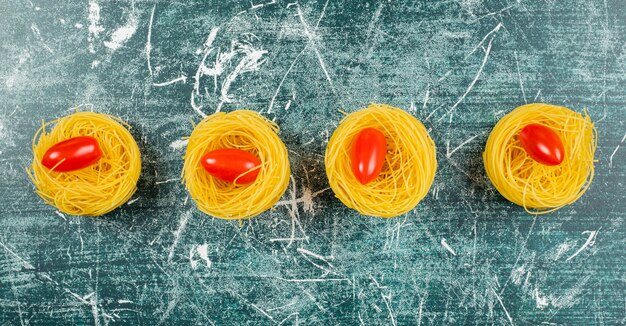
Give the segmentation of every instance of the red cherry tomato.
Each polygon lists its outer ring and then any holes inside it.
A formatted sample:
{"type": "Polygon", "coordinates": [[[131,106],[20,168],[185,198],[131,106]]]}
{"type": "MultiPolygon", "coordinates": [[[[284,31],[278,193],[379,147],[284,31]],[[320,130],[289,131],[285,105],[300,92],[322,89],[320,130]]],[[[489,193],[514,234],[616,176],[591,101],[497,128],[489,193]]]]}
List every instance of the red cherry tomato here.
{"type": "Polygon", "coordinates": [[[259,166],[261,162],[256,156],[248,152],[239,149],[227,148],[212,151],[205,154],[201,160],[202,165],[206,171],[215,177],[228,182],[235,182],[235,178],[238,184],[246,184],[254,182],[258,175],[260,169],[256,169],[247,173],[246,172],[259,166]]]}
{"type": "Polygon", "coordinates": [[[529,124],[523,128],[519,134],[520,141],[527,154],[536,161],[542,164],[551,166],[560,164],[564,158],[564,147],[560,138],[554,131],[545,125],[537,124],[529,124]]]}
{"type": "Polygon", "coordinates": [[[42,159],[42,164],[49,169],[58,172],[67,172],[82,169],[95,163],[102,157],[102,152],[96,139],[88,136],[78,136],[60,142],[54,145],[47,150],[42,159]]]}
{"type": "Polygon", "coordinates": [[[351,153],[351,163],[353,173],[360,183],[364,185],[377,178],[381,171],[386,157],[387,145],[384,135],[379,131],[373,128],[365,128],[357,134],[351,153]]]}

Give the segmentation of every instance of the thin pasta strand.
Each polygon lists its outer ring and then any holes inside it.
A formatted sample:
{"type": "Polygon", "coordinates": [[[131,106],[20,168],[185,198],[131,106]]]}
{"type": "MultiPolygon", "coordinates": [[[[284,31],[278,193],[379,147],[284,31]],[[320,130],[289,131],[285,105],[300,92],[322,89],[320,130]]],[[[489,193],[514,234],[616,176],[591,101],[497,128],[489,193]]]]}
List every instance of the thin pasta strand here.
{"type": "Polygon", "coordinates": [[[590,186],[594,176],[594,156],[597,144],[597,131],[586,111],[584,116],[567,108],[541,103],[532,103],[517,108],[505,116],[498,122],[489,136],[483,156],[486,173],[497,190],[508,200],[523,207],[530,214],[546,214],[557,210],[578,200],[590,186]],[[527,125],[535,123],[546,125],[558,134],[564,146],[565,157],[562,163],[556,166],[549,166],[538,163],[526,154],[518,138],[519,131],[527,125]]]}
{"type": "Polygon", "coordinates": [[[96,216],[105,214],[127,202],[137,189],[136,185],[141,172],[141,163],[140,152],[136,142],[128,130],[130,126],[118,118],[105,114],[90,112],[77,112],[47,123],[42,120],[42,125],[36,133],[32,141],[33,161],[27,172],[31,180],[36,187],[36,192],[46,203],[55,207],[61,212],[73,215],[96,216]],[[55,172],[42,165],[41,161],[46,151],[58,142],[79,136],[90,136],[96,139],[102,151],[103,155],[97,163],[83,169],[69,172],[55,172]],[[48,133],[47,129],[53,126],[52,130],[48,133]]]}
{"type": "Polygon", "coordinates": [[[257,113],[249,110],[237,110],[229,113],[218,112],[203,119],[194,129],[189,139],[184,160],[182,175],[183,182],[197,206],[203,212],[218,218],[230,220],[251,218],[270,208],[278,201],[285,191],[288,185],[290,173],[290,167],[286,147],[278,136],[279,128],[276,124],[257,113]],[[250,152],[258,157],[261,162],[256,180],[252,184],[240,185],[219,180],[207,173],[201,165],[201,159],[207,152],[223,148],[235,148],[250,152]]]}
{"type": "Polygon", "coordinates": [[[370,104],[368,108],[346,115],[333,134],[326,148],[325,163],[329,183],[335,194],[347,207],[357,210],[360,214],[388,218],[403,214],[411,210],[426,196],[434,180],[437,166],[435,145],[423,124],[405,111],[385,104],[370,104]],[[365,185],[361,184],[354,175],[351,168],[350,151],[357,134],[365,128],[376,128],[384,134],[387,141],[387,153],[384,166],[379,176],[371,182],[365,185]]]}

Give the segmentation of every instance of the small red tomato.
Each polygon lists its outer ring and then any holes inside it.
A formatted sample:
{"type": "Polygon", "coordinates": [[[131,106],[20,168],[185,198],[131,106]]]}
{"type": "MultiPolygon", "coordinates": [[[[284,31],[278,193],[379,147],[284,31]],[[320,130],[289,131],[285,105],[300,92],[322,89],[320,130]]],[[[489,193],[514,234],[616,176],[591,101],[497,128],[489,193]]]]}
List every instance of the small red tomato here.
{"type": "Polygon", "coordinates": [[[202,157],[201,163],[206,171],[215,177],[228,182],[235,182],[235,178],[238,184],[246,184],[254,182],[258,175],[260,169],[256,169],[247,173],[246,172],[259,166],[261,162],[256,156],[244,150],[229,148],[225,148],[209,152],[202,157]]]}
{"type": "Polygon", "coordinates": [[[554,165],[558,165],[563,161],[565,153],[563,143],[557,134],[547,126],[539,124],[529,124],[523,128],[519,134],[519,138],[522,145],[528,155],[541,164],[553,166],[554,165]]]}
{"type": "Polygon", "coordinates": [[[49,169],[58,172],[67,172],[82,169],[95,163],[102,157],[102,152],[96,139],[89,136],[78,136],[60,142],[54,145],[47,150],[42,159],[42,164],[49,169]]]}
{"type": "Polygon", "coordinates": [[[387,145],[385,137],[383,133],[373,128],[365,128],[358,133],[354,142],[351,154],[351,163],[353,173],[360,183],[364,185],[377,178],[381,171],[386,157],[387,145]]]}

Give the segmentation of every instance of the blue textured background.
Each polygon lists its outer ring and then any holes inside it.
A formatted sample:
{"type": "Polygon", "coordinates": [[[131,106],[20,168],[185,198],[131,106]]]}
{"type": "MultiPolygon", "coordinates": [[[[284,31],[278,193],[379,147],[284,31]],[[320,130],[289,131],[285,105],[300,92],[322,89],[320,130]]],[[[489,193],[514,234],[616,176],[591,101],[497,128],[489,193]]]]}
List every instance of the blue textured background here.
{"type": "Polygon", "coordinates": [[[626,3],[622,0],[592,1],[323,1],[241,1],[1,1],[0,11],[0,324],[254,324],[363,324],[368,325],[517,324],[569,324],[596,325],[625,323],[625,227],[626,3]],[[345,111],[352,112],[371,102],[381,102],[404,108],[425,123],[438,147],[439,172],[428,196],[412,213],[389,220],[361,216],[346,208],[329,192],[323,166],[324,145],[345,111]],[[535,101],[551,103],[581,111],[586,107],[599,129],[596,177],[591,188],[578,202],[552,214],[535,218],[499,196],[485,176],[480,155],[489,132],[500,117],[521,104],[535,101]],[[185,143],[180,140],[203,115],[240,108],[257,110],[278,123],[292,161],[293,182],[277,207],[243,224],[212,219],[197,211],[179,180],[185,143]],[[32,158],[29,142],[42,120],[68,115],[76,105],[129,120],[143,153],[143,174],[133,200],[104,217],[88,218],[62,215],[36,196],[24,170],[32,158]]]}

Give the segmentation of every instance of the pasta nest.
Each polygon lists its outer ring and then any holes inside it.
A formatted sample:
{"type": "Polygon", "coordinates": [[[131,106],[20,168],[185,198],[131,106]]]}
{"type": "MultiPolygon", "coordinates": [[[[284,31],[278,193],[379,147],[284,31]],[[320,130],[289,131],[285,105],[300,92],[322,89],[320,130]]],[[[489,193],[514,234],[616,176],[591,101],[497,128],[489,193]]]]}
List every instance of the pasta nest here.
{"type": "Polygon", "coordinates": [[[183,182],[199,209],[206,214],[223,219],[245,219],[253,217],[272,207],[280,198],[287,188],[290,176],[290,168],[286,146],[277,135],[279,128],[276,124],[256,112],[248,110],[237,110],[229,113],[218,112],[203,119],[194,129],[189,139],[184,159],[184,165],[182,173],[183,182]],[[210,175],[201,165],[201,159],[207,152],[223,148],[233,148],[243,150],[251,153],[258,157],[261,162],[258,175],[255,181],[249,184],[238,184],[223,181],[210,175]]]}
{"type": "Polygon", "coordinates": [[[354,209],[364,215],[377,216],[387,218],[398,216],[411,210],[425,197],[433,183],[437,166],[435,145],[423,124],[405,111],[385,104],[370,104],[367,108],[347,115],[342,120],[330,139],[325,152],[325,165],[329,183],[335,194],[347,207],[354,209]],[[351,149],[358,133],[365,128],[375,128],[384,134],[387,144],[387,152],[382,170],[376,179],[364,185],[360,183],[354,175],[351,166],[351,149]]]}
{"type": "Polygon", "coordinates": [[[49,122],[43,122],[33,139],[32,146],[34,157],[31,165],[27,172],[36,188],[36,192],[46,203],[55,207],[61,212],[74,215],[96,216],[105,214],[120,206],[130,199],[137,189],[136,185],[141,172],[141,160],[139,148],[133,137],[128,130],[130,126],[119,118],[101,113],[87,112],[77,112],[49,122]],[[42,165],[42,158],[49,148],[59,142],[78,136],[90,136],[96,139],[102,151],[102,157],[94,164],[79,170],[68,172],[60,172],[52,171],[42,165]],[[48,127],[52,127],[51,131],[47,131],[48,127]]]}
{"type": "Polygon", "coordinates": [[[506,199],[524,208],[528,213],[541,214],[552,212],[574,202],[582,196],[591,184],[594,174],[594,156],[597,144],[597,132],[589,116],[578,113],[564,107],[540,103],[534,103],[520,106],[502,118],[496,125],[489,136],[483,156],[486,173],[495,187],[506,199]],[[561,138],[565,151],[564,159],[559,165],[551,166],[541,164],[532,159],[525,151],[520,142],[518,134],[527,124],[541,124],[550,128],[561,138]]]}

